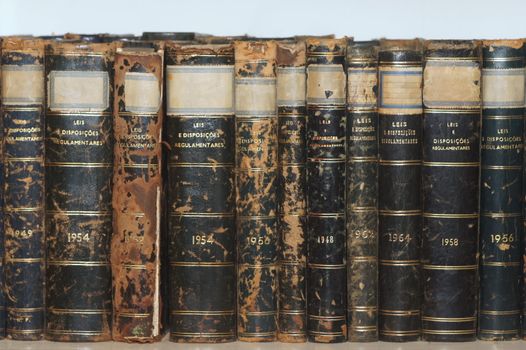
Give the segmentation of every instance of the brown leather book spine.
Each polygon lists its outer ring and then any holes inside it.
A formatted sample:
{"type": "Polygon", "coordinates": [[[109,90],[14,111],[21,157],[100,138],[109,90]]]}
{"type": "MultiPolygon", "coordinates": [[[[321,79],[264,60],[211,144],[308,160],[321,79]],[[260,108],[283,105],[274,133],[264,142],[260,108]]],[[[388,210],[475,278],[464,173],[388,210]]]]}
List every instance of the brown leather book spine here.
{"type": "Polygon", "coordinates": [[[277,267],[278,263],[277,204],[278,124],[276,98],[276,43],[272,41],[236,41],[235,48],[236,177],[238,291],[238,338],[243,341],[260,342],[277,340],[277,267]]]}
{"type": "Polygon", "coordinates": [[[161,338],[160,255],[160,233],[162,180],[161,176],[162,156],[162,136],[163,114],[162,103],[163,65],[163,49],[149,51],[118,51],[115,57],[115,62],[113,130],[115,142],[114,149],[114,166],[112,199],[113,209],[113,233],[111,245],[111,259],[113,290],[113,315],[112,334],[113,340],[129,342],[152,342],[161,338]]]}
{"type": "Polygon", "coordinates": [[[279,144],[278,157],[279,187],[278,191],[279,209],[278,232],[280,239],[279,266],[279,296],[278,339],[283,342],[306,342],[306,240],[306,119],[306,99],[305,42],[299,42],[279,42],[277,49],[277,92],[279,144]]]}

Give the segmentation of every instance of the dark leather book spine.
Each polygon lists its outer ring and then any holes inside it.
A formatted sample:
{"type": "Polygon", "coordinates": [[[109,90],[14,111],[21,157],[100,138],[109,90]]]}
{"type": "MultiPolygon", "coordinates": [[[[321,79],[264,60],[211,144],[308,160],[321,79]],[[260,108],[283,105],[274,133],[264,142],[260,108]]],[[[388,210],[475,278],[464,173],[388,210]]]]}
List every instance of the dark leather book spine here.
{"type": "Polygon", "coordinates": [[[278,234],[280,239],[279,266],[279,296],[278,339],[283,342],[305,342],[307,337],[306,316],[306,232],[307,228],[306,211],[306,100],[305,41],[291,43],[279,42],[277,49],[277,91],[279,147],[278,151],[279,165],[279,187],[278,191],[279,209],[278,234]]]}
{"type": "Polygon", "coordinates": [[[238,267],[237,286],[238,319],[237,324],[238,338],[243,341],[257,342],[272,341],[277,339],[278,271],[278,241],[277,226],[278,204],[277,196],[278,160],[278,124],[276,94],[276,43],[272,41],[235,41],[235,48],[236,175],[237,239],[237,261],[238,267]]]}
{"type": "Polygon", "coordinates": [[[424,105],[423,176],[423,213],[422,278],[423,283],[422,330],[424,341],[473,341],[476,336],[478,224],[479,202],[479,162],[480,158],[479,141],[481,109],[480,100],[481,73],[480,66],[480,49],[477,43],[472,41],[431,41],[426,43],[425,53],[423,99],[424,105]]]}
{"type": "Polygon", "coordinates": [[[378,177],[378,147],[377,78],[378,42],[350,42],[347,48],[347,123],[346,132],[347,138],[346,193],[347,235],[347,316],[349,341],[358,342],[376,341],[378,337],[377,315],[378,309],[377,285],[378,277],[378,177]]]}
{"type": "Polygon", "coordinates": [[[1,62],[2,66],[2,92],[1,103],[3,124],[4,196],[4,208],[3,229],[5,233],[5,281],[7,320],[7,338],[19,340],[37,340],[42,338],[44,329],[44,204],[44,85],[44,44],[42,40],[6,38],[3,43],[1,62]]]}
{"type": "Polygon", "coordinates": [[[168,43],[166,49],[166,61],[167,113],[166,132],[169,149],[168,161],[169,171],[168,175],[169,189],[168,195],[169,219],[168,239],[170,262],[169,279],[170,301],[170,340],[176,342],[201,342],[216,343],[234,341],[236,336],[235,252],[234,131],[234,54],[232,45],[180,45],[168,43]]]}
{"type": "MultiPolygon", "coordinates": [[[[0,339],[5,338],[6,332],[6,320],[7,316],[6,307],[5,285],[4,270],[4,255],[5,251],[4,246],[4,230],[3,225],[0,225],[0,339]]],[[[3,222],[3,215],[4,211],[3,204],[3,188],[4,178],[3,149],[3,142],[0,142],[0,203],[2,203],[0,210],[0,222],[3,222]]],[[[3,140],[3,118],[0,118],[0,136],[3,140]]],[[[0,80],[3,76],[0,64],[0,80]]],[[[2,93],[1,85],[4,85],[0,83],[0,93],[2,93]]],[[[0,38],[0,44],[4,40],[0,38]]],[[[1,45],[0,47],[0,56],[1,54],[1,45]]]]}
{"type": "Polygon", "coordinates": [[[45,144],[46,216],[47,265],[46,278],[46,339],[57,341],[103,341],[111,339],[111,298],[110,243],[112,231],[112,213],[113,137],[112,133],[113,44],[65,43],[57,42],[46,46],[46,70],[47,95],[45,144]]]}
{"type": "Polygon", "coordinates": [[[522,227],[522,171],[523,155],[525,62],[524,57],[524,42],[520,40],[483,41],[482,93],[481,167],[480,206],[480,288],[478,335],[482,340],[510,340],[519,338],[521,321],[521,304],[522,256],[521,247],[522,227]]]}
{"type": "Polygon", "coordinates": [[[113,311],[112,336],[113,340],[130,342],[153,342],[161,338],[160,246],[161,242],[160,230],[162,209],[161,204],[162,182],[161,174],[162,162],[162,150],[161,141],[163,120],[162,99],[163,73],[163,50],[123,51],[118,49],[114,64],[114,104],[113,108],[114,164],[112,201],[113,211],[113,234],[111,244],[111,264],[113,287],[113,311]]]}
{"type": "Polygon", "coordinates": [[[308,190],[307,194],[308,212],[308,234],[307,307],[308,337],[310,341],[329,343],[342,342],[347,340],[346,313],[346,270],[345,189],[345,168],[346,86],[345,57],[346,39],[307,39],[307,149],[308,155],[307,164],[308,190]]]}
{"type": "Polygon", "coordinates": [[[422,116],[423,112],[422,99],[422,53],[417,47],[412,47],[414,40],[391,46],[387,44],[381,48],[379,55],[379,96],[378,100],[379,122],[379,261],[379,339],[385,341],[402,342],[419,340],[420,332],[420,246],[422,230],[421,174],[422,164],[422,116]]]}

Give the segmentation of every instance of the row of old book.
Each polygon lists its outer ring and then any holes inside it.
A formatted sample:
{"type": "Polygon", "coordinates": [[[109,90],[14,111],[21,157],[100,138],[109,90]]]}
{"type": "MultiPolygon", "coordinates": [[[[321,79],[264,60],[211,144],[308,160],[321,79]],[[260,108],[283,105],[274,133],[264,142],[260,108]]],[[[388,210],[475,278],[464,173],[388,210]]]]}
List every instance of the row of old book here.
{"type": "Polygon", "coordinates": [[[3,208],[0,228],[2,263],[0,303],[0,334],[12,339],[27,340],[153,342],[169,331],[172,342],[274,341],[292,342],[393,341],[455,341],[520,339],[523,334],[523,273],[524,167],[525,47],[524,40],[467,41],[385,40],[362,42],[331,37],[302,37],[282,39],[224,38],[176,33],[147,33],[142,40],[106,35],[43,38],[3,37],[1,59],[2,183],[3,208]]]}

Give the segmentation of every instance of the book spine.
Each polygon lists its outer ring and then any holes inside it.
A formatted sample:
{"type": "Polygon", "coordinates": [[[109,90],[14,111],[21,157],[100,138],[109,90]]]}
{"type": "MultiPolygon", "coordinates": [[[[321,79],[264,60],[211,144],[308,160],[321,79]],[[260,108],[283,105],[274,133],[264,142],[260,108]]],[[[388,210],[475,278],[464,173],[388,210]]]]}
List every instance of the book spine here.
{"type": "Polygon", "coordinates": [[[377,313],[378,267],[378,177],[378,149],[377,76],[378,67],[377,46],[375,42],[353,42],[347,48],[347,122],[346,133],[347,137],[346,194],[347,236],[347,316],[349,341],[358,342],[374,341],[378,339],[377,313]]]}
{"type": "Polygon", "coordinates": [[[307,149],[308,155],[307,164],[308,190],[307,194],[308,212],[308,235],[307,306],[308,336],[310,341],[330,343],[346,341],[347,336],[346,321],[346,274],[345,187],[345,178],[346,74],[344,69],[346,41],[341,39],[307,39],[307,149]]]}
{"type": "Polygon", "coordinates": [[[379,329],[380,339],[384,341],[402,342],[419,340],[420,332],[420,246],[422,230],[421,174],[422,166],[422,116],[423,112],[422,99],[422,53],[411,49],[381,50],[379,57],[379,97],[378,101],[379,121],[379,251],[380,276],[379,283],[379,329]]]}
{"type": "Polygon", "coordinates": [[[521,282],[522,276],[521,259],[522,215],[521,208],[524,120],[524,97],[525,73],[524,44],[523,40],[511,41],[497,41],[484,41],[482,49],[483,55],[482,78],[482,102],[480,220],[480,290],[478,336],[484,340],[507,340],[518,339],[520,335],[521,309],[521,282]]]}
{"type": "Polygon", "coordinates": [[[7,338],[19,340],[37,340],[42,338],[44,327],[44,269],[45,265],[44,252],[44,119],[44,43],[39,40],[5,39],[3,45],[1,61],[2,65],[2,101],[4,179],[4,206],[3,229],[5,233],[5,282],[7,318],[7,338]]]}
{"type": "Polygon", "coordinates": [[[279,267],[279,298],[278,339],[283,342],[306,342],[306,249],[306,165],[306,100],[305,41],[294,43],[278,43],[277,54],[277,93],[279,146],[278,150],[279,166],[279,187],[278,191],[279,209],[278,234],[280,238],[279,267]]]}
{"type": "Polygon", "coordinates": [[[238,320],[237,326],[238,338],[243,341],[261,342],[275,340],[277,336],[277,277],[278,249],[277,218],[278,207],[277,194],[278,142],[278,124],[276,94],[276,43],[272,41],[236,41],[235,49],[236,174],[237,244],[238,279],[237,284],[238,320]]]}
{"type": "MultiPolygon", "coordinates": [[[[6,321],[7,317],[6,304],[5,288],[4,267],[4,256],[5,252],[4,245],[4,230],[3,225],[0,225],[0,339],[5,338],[6,332],[6,321]]],[[[3,205],[4,170],[3,157],[3,142],[0,142],[0,203],[2,204],[0,210],[0,222],[3,222],[3,216],[4,212],[3,205]]],[[[0,136],[3,140],[3,118],[0,118],[0,136]]],[[[0,64],[0,79],[2,79],[3,75],[0,64]]],[[[1,88],[3,84],[0,83],[0,94],[3,92],[1,88]]],[[[2,49],[0,45],[0,56],[2,49]]],[[[0,43],[2,43],[3,39],[0,39],[0,43]]]]}
{"type": "Polygon", "coordinates": [[[422,275],[424,300],[422,306],[422,332],[425,341],[473,341],[476,335],[478,223],[479,201],[479,136],[481,112],[480,107],[480,88],[481,78],[479,45],[471,41],[431,41],[426,44],[424,70],[423,100],[424,104],[423,179],[423,210],[422,275]]]}
{"type": "Polygon", "coordinates": [[[169,235],[168,239],[170,262],[169,282],[170,298],[170,340],[176,342],[203,342],[214,343],[234,341],[236,336],[235,255],[234,128],[234,53],[231,45],[203,46],[169,44],[166,49],[167,122],[166,127],[169,148],[168,161],[168,179],[169,235]]]}
{"type": "Polygon", "coordinates": [[[113,108],[114,164],[112,201],[113,211],[113,234],[111,242],[111,262],[113,294],[113,311],[112,334],[113,340],[131,342],[152,342],[158,340],[161,335],[160,254],[161,197],[162,185],[161,171],[162,163],[162,139],[163,111],[161,106],[163,78],[163,50],[147,52],[118,52],[115,57],[114,68],[114,104],[113,108]]]}
{"type": "Polygon", "coordinates": [[[45,156],[47,260],[46,283],[46,339],[58,341],[102,341],[111,339],[111,298],[110,241],[112,231],[111,184],[113,169],[112,117],[113,81],[113,44],[80,44],[55,42],[46,46],[46,57],[45,68],[47,91],[45,156]]]}

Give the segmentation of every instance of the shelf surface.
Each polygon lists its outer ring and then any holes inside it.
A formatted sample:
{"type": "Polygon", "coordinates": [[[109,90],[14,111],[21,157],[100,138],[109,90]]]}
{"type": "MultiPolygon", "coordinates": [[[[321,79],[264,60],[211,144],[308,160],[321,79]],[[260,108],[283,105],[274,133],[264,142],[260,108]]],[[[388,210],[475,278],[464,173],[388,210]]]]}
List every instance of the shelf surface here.
{"type": "Polygon", "coordinates": [[[400,343],[375,342],[371,343],[350,343],[328,344],[307,343],[291,344],[275,342],[271,343],[254,343],[240,342],[221,344],[181,344],[169,342],[167,336],[161,342],[150,344],[131,344],[115,342],[87,343],[71,343],[40,341],[36,342],[4,340],[0,340],[0,350],[64,350],[68,349],[89,350],[136,350],[140,349],[153,350],[271,350],[342,350],[346,349],[353,350],[520,350],[526,349],[526,342],[521,340],[505,342],[497,342],[481,341],[461,343],[436,343],[422,342],[400,343]]]}

